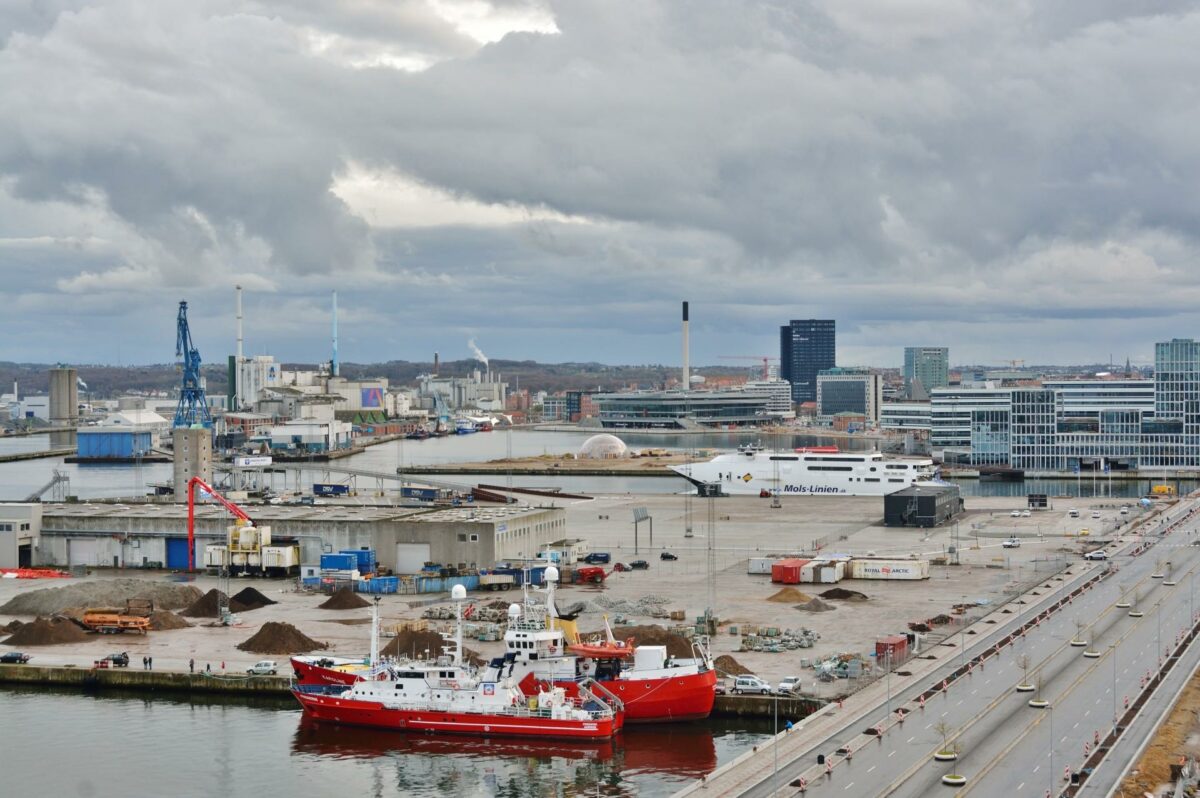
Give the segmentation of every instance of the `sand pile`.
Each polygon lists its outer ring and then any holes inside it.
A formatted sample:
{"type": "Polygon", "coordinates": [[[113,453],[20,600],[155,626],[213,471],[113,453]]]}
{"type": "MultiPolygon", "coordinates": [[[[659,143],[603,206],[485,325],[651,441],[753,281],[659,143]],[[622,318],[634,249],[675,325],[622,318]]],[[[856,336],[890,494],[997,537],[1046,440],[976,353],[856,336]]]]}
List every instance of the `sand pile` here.
{"type": "Polygon", "coordinates": [[[793,587],[786,587],[765,599],[768,601],[782,603],[808,602],[813,598],[793,587]]]}
{"type": "MultiPolygon", "coordinates": [[[[403,630],[381,650],[380,655],[400,659],[416,659],[435,658],[441,654],[443,647],[448,644],[439,633],[427,630],[423,631],[403,630]]],[[[465,659],[472,664],[482,665],[487,663],[476,651],[464,646],[463,653],[465,659]]]]}
{"type": "Polygon", "coordinates": [[[861,592],[839,588],[834,588],[823,592],[819,595],[823,598],[828,599],[856,601],[868,601],[869,597],[861,592]]]}
{"type": "Polygon", "coordinates": [[[232,608],[234,612],[242,612],[257,609],[277,603],[264,595],[253,587],[247,587],[233,596],[230,600],[232,608]]]}
{"type": "Polygon", "coordinates": [[[69,619],[46,619],[39,616],[35,621],[23,625],[6,641],[6,645],[27,647],[26,646],[52,645],[79,642],[88,639],[89,635],[69,619]]]}
{"type": "Polygon", "coordinates": [[[156,608],[175,609],[186,607],[202,595],[197,588],[188,584],[130,578],[118,578],[76,583],[60,587],[36,589],[13,598],[0,608],[0,614],[19,615],[51,615],[73,607],[113,606],[123,608],[127,599],[135,598],[152,600],[156,608]]]}
{"type": "Polygon", "coordinates": [[[311,639],[289,623],[267,622],[254,636],[236,646],[239,650],[262,654],[292,654],[328,648],[327,644],[311,639]]]}
{"type": "Polygon", "coordinates": [[[738,676],[752,673],[752,671],[740,664],[735,658],[727,654],[717,657],[714,661],[714,666],[720,674],[731,676],[738,676]]]}
{"type": "Polygon", "coordinates": [[[220,591],[214,588],[198,598],[179,614],[188,617],[217,618],[219,611],[219,606],[223,599],[228,606],[228,598],[220,591]]]}
{"type": "Polygon", "coordinates": [[[0,632],[11,634],[19,629],[25,623],[19,620],[14,620],[4,626],[0,627],[0,632]]]}
{"type": "Polygon", "coordinates": [[[370,606],[370,603],[357,594],[350,587],[342,587],[329,597],[330,598],[318,606],[323,609],[340,610],[361,608],[370,606]]]}
{"type": "Polygon", "coordinates": [[[825,612],[835,610],[835,606],[823,600],[819,596],[805,603],[797,605],[793,608],[808,612],[825,612]]]}
{"type": "Polygon", "coordinates": [[[156,610],[150,617],[150,629],[154,631],[161,631],[188,628],[192,625],[183,618],[175,613],[167,610],[156,610]]]}

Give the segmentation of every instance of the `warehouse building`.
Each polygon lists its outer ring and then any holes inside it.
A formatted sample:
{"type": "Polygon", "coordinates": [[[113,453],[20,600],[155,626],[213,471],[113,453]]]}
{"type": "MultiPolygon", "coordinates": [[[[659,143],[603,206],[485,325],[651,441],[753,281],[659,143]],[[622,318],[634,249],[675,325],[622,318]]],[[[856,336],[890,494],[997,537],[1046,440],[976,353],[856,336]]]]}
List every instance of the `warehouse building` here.
{"type": "MultiPolygon", "coordinates": [[[[566,537],[565,509],[516,505],[494,507],[402,508],[347,505],[305,506],[249,505],[242,507],[257,525],[270,527],[274,544],[299,546],[301,563],[317,563],[322,553],[366,547],[376,549],[379,564],[398,573],[411,573],[427,562],[487,566],[499,561],[531,559],[548,544],[566,537]]],[[[39,543],[30,550],[36,565],[182,569],[187,567],[187,506],[182,504],[49,503],[40,505],[41,519],[23,518],[30,528],[20,533],[39,543]]],[[[195,563],[203,564],[205,546],[224,542],[232,517],[220,507],[205,505],[196,507],[195,538],[195,563]]],[[[0,504],[0,519],[23,514],[29,505],[0,504]]],[[[7,540],[0,532],[0,558],[7,540]]]]}
{"type": "Polygon", "coordinates": [[[963,511],[964,505],[958,485],[945,484],[941,485],[913,485],[884,496],[884,521],[886,526],[914,526],[929,527],[938,525],[953,518],[963,511]]]}

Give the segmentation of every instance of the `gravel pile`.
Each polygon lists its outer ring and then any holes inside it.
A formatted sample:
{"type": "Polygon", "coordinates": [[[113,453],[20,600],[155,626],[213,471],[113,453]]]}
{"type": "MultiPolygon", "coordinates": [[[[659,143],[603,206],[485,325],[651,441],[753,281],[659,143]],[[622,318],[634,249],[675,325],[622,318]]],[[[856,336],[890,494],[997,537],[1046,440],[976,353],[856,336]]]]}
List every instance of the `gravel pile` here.
{"type": "Polygon", "coordinates": [[[328,600],[318,606],[323,609],[341,610],[361,608],[370,606],[370,603],[357,594],[350,587],[342,587],[332,594],[328,600]]]}
{"type": "Polygon", "coordinates": [[[616,599],[603,596],[596,597],[592,603],[602,611],[616,612],[627,615],[638,615],[663,618],[668,617],[668,611],[663,607],[671,601],[665,597],[654,595],[647,595],[634,600],[626,599],[616,599]]]}
{"type": "Polygon", "coordinates": [[[810,601],[812,597],[793,587],[785,587],[767,598],[767,601],[782,603],[793,603],[797,602],[804,603],[810,601]]]}
{"type": "Polygon", "coordinates": [[[227,606],[229,603],[228,597],[220,591],[214,588],[198,598],[179,614],[187,617],[208,618],[217,618],[222,600],[227,606]]]}
{"type": "Polygon", "coordinates": [[[39,615],[48,616],[68,608],[106,606],[123,607],[128,599],[151,599],[156,609],[176,609],[188,606],[201,596],[201,592],[194,586],[180,583],[129,578],[117,578],[75,583],[61,587],[42,588],[18,595],[0,607],[0,614],[15,615],[39,615]]]}
{"type": "Polygon", "coordinates": [[[236,647],[240,650],[260,654],[274,654],[285,655],[329,648],[327,644],[312,639],[290,624],[277,622],[268,622],[253,636],[236,647]]]}
{"type": "Polygon", "coordinates": [[[34,621],[23,625],[5,641],[6,645],[23,647],[72,643],[80,642],[88,639],[90,635],[69,619],[48,619],[40,617],[34,621]]]}
{"type": "Polygon", "coordinates": [[[231,606],[234,612],[243,612],[257,609],[277,603],[264,595],[253,587],[247,587],[230,598],[231,606]]]}
{"type": "Polygon", "coordinates": [[[822,598],[829,599],[855,601],[860,602],[869,600],[868,596],[860,592],[841,588],[835,588],[824,591],[820,595],[822,598]]]}
{"type": "Polygon", "coordinates": [[[735,676],[745,675],[753,672],[739,663],[733,656],[726,654],[718,657],[714,660],[714,666],[721,675],[735,676]]]}
{"type": "Polygon", "coordinates": [[[793,608],[808,612],[825,612],[835,610],[835,606],[823,600],[819,596],[805,603],[799,604],[793,608]]]}
{"type": "Polygon", "coordinates": [[[150,617],[150,629],[154,631],[164,631],[184,628],[188,628],[192,625],[179,615],[173,612],[166,610],[155,610],[150,617]]]}

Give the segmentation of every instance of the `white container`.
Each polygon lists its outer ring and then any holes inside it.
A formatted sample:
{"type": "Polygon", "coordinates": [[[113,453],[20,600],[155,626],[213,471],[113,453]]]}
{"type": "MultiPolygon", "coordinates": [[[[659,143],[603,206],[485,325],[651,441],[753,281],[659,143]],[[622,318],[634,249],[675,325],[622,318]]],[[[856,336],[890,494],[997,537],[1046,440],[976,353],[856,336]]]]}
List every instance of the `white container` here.
{"type": "Polygon", "coordinates": [[[819,565],[815,570],[815,582],[822,584],[834,584],[842,580],[844,573],[844,563],[839,561],[835,563],[824,563],[819,565]]]}
{"type": "Polygon", "coordinates": [[[815,562],[811,562],[801,567],[800,576],[800,583],[815,583],[817,580],[817,571],[820,564],[815,562]]]}
{"type": "Polygon", "coordinates": [[[772,570],[772,566],[775,561],[775,558],[750,558],[748,562],[748,574],[757,575],[770,575],[772,570]]]}
{"type": "Polygon", "coordinates": [[[258,530],[259,545],[262,547],[270,546],[272,542],[271,535],[271,526],[259,526],[255,528],[258,530]]]}
{"type": "Polygon", "coordinates": [[[316,578],[320,576],[320,566],[317,564],[300,565],[300,574],[302,578],[316,578]]]}
{"type": "MultiPolygon", "coordinates": [[[[262,549],[262,563],[264,567],[269,568],[289,569],[297,566],[299,557],[298,547],[292,546],[269,546],[262,549]]],[[[305,566],[314,569],[312,576],[318,576],[319,568],[315,566],[305,566]]]]}
{"type": "Polygon", "coordinates": [[[634,670],[654,670],[664,668],[666,661],[666,652],[667,650],[665,646],[639,646],[635,648],[634,657],[634,670]]]}
{"type": "Polygon", "coordinates": [[[849,578],[858,579],[897,580],[920,580],[929,578],[929,560],[874,559],[854,559],[850,565],[849,578]]]}
{"type": "Polygon", "coordinates": [[[220,567],[225,564],[226,553],[227,549],[225,545],[215,544],[215,545],[205,545],[204,565],[207,567],[220,567]]]}

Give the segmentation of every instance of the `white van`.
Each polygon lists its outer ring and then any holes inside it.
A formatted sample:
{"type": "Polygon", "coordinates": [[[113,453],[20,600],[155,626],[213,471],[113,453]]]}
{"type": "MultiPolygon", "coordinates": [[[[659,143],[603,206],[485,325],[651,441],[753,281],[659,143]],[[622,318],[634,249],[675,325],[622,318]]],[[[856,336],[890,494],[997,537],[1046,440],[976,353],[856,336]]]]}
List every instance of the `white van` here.
{"type": "Polygon", "coordinates": [[[750,675],[736,677],[732,690],[733,694],[752,693],[767,695],[771,693],[771,686],[765,681],[756,676],[750,675]]]}
{"type": "Polygon", "coordinates": [[[1068,513],[1069,517],[1073,518],[1077,518],[1081,515],[1077,508],[1069,508],[1068,513]]]}

